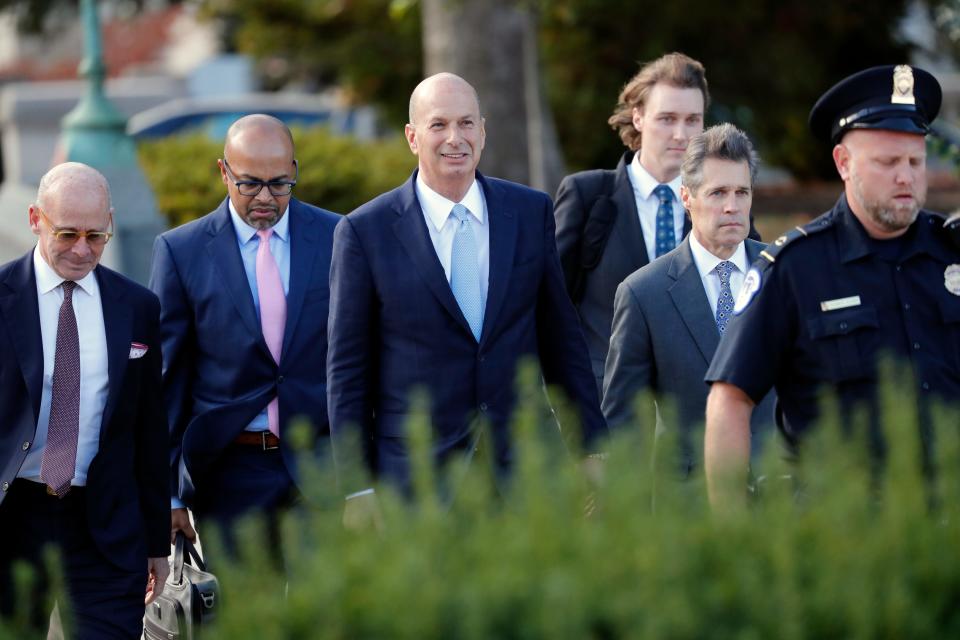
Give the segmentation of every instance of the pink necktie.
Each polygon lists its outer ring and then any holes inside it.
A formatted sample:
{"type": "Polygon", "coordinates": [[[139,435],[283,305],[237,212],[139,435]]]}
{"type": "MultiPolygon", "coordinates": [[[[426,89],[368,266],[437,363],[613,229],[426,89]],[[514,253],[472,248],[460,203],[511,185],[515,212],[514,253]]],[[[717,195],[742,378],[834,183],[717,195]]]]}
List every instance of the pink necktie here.
{"type": "MultiPolygon", "coordinates": [[[[273,232],[271,228],[256,231],[260,239],[256,259],[256,277],[260,307],[260,316],[263,335],[266,343],[276,363],[280,360],[286,317],[286,301],[279,269],[269,247],[269,239],[273,232]]],[[[267,407],[269,431],[279,437],[279,413],[278,398],[274,397],[267,407]]]]}

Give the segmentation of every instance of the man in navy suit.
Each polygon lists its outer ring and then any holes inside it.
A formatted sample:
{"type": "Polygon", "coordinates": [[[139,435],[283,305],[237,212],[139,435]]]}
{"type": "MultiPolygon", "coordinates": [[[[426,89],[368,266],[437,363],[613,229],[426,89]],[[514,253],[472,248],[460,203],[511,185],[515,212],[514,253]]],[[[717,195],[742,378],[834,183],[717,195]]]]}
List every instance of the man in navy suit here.
{"type": "MultiPolygon", "coordinates": [[[[732,125],[726,124],[710,128],[689,142],[681,169],[681,201],[692,223],[692,230],[678,247],[631,274],[617,289],[610,347],[607,358],[602,409],[611,429],[633,426],[676,434],[680,452],[680,475],[686,477],[699,462],[708,387],[702,380],[712,359],[750,265],[766,246],[747,237],[753,190],[758,161],[748,136],[732,125]],[[638,404],[638,393],[648,390],[647,402],[638,404]],[[664,411],[664,404],[672,404],[671,411],[664,411]]],[[[772,427],[774,394],[767,395],[750,424],[756,451],[772,427]]]]}
{"type": "Polygon", "coordinates": [[[66,582],[67,628],[75,638],[140,638],[144,605],[161,593],[168,571],[168,487],[166,479],[167,435],[163,409],[156,395],[161,369],[158,300],[150,291],[97,263],[112,232],[112,211],[108,183],[98,171],[79,163],[65,163],[52,168],[41,180],[36,203],[29,207],[29,222],[38,239],[37,247],[25,256],[0,267],[0,533],[0,613],[9,617],[14,606],[11,564],[22,559],[39,571],[38,588],[26,595],[32,623],[42,627],[48,617],[43,551],[50,546],[59,551],[66,582]]]}
{"type": "MultiPolygon", "coordinates": [[[[338,465],[343,461],[344,443],[351,432],[366,447],[374,474],[407,490],[410,482],[406,422],[411,391],[419,386],[430,394],[435,460],[443,463],[456,453],[474,450],[478,421],[489,423],[492,457],[499,472],[509,469],[511,454],[509,424],[515,403],[514,380],[518,362],[525,357],[537,360],[547,383],[560,386],[576,407],[587,442],[606,431],[584,341],[574,309],[566,292],[555,243],[551,201],[547,195],[513,183],[483,176],[476,171],[486,135],[475,90],[462,78],[444,72],[426,79],[412,92],[406,138],[420,166],[405,184],[365,204],[342,220],[336,230],[332,263],[328,371],[328,403],[338,465]]],[[[372,512],[369,488],[347,484],[343,489],[360,494],[348,497],[345,519],[350,525],[356,513],[362,519],[372,512]]]]}
{"type": "Polygon", "coordinates": [[[277,512],[302,495],[287,429],[294,416],[306,416],[311,428],[309,445],[320,459],[328,449],[325,372],[329,264],[333,231],[340,216],[291,198],[298,172],[291,133],[282,122],[265,114],[239,118],[227,132],[223,158],[217,161],[229,195],[213,213],[158,236],[154,250],[151,287],[160,297],[164,363],[163,388],[169,416],[171,443],[173,528],[195,537],[185,507],[192,508],[198,523],[208,519],[220,525],[229,549],[234,519],[248,513],[266,514],[273,534],[277,512]]]}

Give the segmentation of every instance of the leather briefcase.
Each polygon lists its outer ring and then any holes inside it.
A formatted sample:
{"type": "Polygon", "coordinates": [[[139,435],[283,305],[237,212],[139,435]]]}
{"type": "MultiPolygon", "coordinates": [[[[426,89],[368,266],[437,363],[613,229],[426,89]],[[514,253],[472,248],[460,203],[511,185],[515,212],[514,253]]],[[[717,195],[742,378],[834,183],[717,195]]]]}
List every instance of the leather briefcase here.
{"type": "Polygon", "coordinates": [[[200,628],[213,620],[216,614],[219,585],[216,577],[207,571],[204,563],[194,545],[181,532],[177,532],[171,568],[163,593],[146,608],[144,619],[144,639],[149,640],[192,640],[199,637],[200,628]]]}

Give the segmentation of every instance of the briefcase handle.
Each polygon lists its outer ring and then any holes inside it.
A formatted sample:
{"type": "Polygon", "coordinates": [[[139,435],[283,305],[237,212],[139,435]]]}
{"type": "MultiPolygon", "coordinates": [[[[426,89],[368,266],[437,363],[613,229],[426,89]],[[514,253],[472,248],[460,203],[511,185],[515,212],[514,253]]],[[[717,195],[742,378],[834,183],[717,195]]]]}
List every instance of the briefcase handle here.
{"type": "Polygon", "coordinates": [[[188,540],[182,531],[177,531],[175,539],[173,558],[171,565],[171,580],[173,584],[181,584],[183,579],[183,568],[185,563],[191,564],[198,569],[202,571],[206,571],[206,567],[199,553],[193,543],[188,540]]]}

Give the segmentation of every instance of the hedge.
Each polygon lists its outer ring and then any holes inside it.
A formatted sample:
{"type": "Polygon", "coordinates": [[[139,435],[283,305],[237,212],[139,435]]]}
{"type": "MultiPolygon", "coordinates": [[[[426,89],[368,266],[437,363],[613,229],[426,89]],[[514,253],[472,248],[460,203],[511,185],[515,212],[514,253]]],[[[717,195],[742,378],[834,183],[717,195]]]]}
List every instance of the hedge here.
{"type": "MultiPolygon", "coordinates": [[[[836,419],[825,420],[806,442],[798,462],[787,461],[778,447],[768,446],[760,465],[770,479],[745,509],[714,513],[708,508],[702,474],[680,482],[671,464],[651,464],[651,429],[622,432],[611,442],[603,474],[589,473],[576,454],[558,461],[541,433],[556,427],[536,375],[527,370],[521,380],[522,404],[516,415],[517,461],[512,486],[494,491],[483,457],[449,472],[461,482],[452,503],[438,498],[433,469],[426,462],[429,426],[423,398],[411,419],[411,441],[415,451],[417,497],[406,502],[382,486],[378,490],[386,524],[382,532],[347,532],[340,523],[341,503],[331,465],[309,468],[319,507],[294,513],[283,523],[287,572],[270,565],[256,520],[244,525],[242,561],[217,566],[223,590],[219,618],[203,638],[312,639],[414,638],[474,639],[755,638],[960,638],[960,422],[956,413],[936,412],[937,474],[923,472],[911,394],[899,386],[886,395],[884,429],[891,447],[882,474],[864,453],[866,438],[853,424],[841,429],[836,419]]],[[[665,435],[656,442],[657,459],[670,460],[674,443],[665,435]]],[[[560,404],[560,424],[571,427],[570,412],[560,404]]]]}

